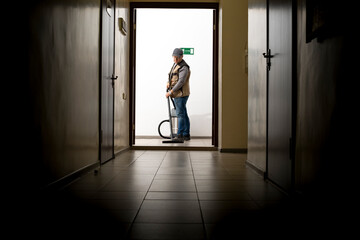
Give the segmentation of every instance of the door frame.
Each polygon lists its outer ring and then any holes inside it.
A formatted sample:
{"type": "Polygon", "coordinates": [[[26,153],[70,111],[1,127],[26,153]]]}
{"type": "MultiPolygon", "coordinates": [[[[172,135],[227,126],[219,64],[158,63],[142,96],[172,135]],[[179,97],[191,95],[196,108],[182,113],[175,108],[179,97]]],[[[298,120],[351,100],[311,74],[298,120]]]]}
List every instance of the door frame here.
{"type": "Polygon", "coordinates": [[[155,2],[130,2],[130,64],[129,72],[130,84],[129,88],[130,102],[129,125],[129,147],[133,146],[135,143],[135,100],[136,78],[135,74],[136,70],[135,68],[136,64],[136,13],[135,9],[140,8],[163,8],[186,9],[214,9],[214,17],[213,46],[213,68],[212,77],[213,81],[212,96],[212,144],[214,147],[218,147],[218,36],[219,14],[219,3],[181,3],[173,2],[175,3],[155,2]]]}

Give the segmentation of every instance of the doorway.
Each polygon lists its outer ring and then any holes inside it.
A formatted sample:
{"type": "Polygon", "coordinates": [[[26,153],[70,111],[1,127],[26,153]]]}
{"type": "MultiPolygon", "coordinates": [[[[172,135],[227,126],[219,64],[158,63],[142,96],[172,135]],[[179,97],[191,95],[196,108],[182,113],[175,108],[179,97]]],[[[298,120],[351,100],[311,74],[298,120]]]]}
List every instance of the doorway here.
{"type": "Polygon", "coordinates": [[[130,125],[130,146],[165,147],[170,145],[180,147],[217,147],[217,40],[217,4],[198,4],[140,3],[132,3],[131,7],[132,33],[130,84],[131,104],[130,125]],[[159,135],[159,123],[169,118],[167,102],[165,97],[168,74],[173,63],[172,52],[174,48],[182,48],[184,52],[184,59],[189,65],[191,70],[190,85],[190,97],[187,105],[190,122],[191,140],[184,143],[168,144],[161,143],[164,139],[159,135]]]}

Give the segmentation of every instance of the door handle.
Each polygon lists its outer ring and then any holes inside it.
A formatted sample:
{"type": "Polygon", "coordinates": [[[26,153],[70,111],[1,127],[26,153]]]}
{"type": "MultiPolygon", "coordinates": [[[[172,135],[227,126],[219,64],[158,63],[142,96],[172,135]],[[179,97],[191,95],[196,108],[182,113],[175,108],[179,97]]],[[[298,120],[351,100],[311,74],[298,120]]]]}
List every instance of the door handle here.
{"type": "Polygon", "coordinates": [[[271,55],[271,49],[269,49],[268,48],[267,53],[263,53],[264,58],[271,58],[275,56],[273,55],[271,55]]]}
{"type": "Polygon", "coordinates": [[[114,82],[118,77],[119,76],[114,76],[114,73],[111,78],[112,82],[112,87],[114,87],[114,83],[116,82],[114,82]]]}
{"type": "Polygon", "coordinates": [[[263,53],[263,57],[267,59],[267,70],[270,71],[271,65],[271,61],[270,59],[275,56],[273,55],[271,55],[271,49],[269,49],[268,48],[267,53],[263,53]]]}
{"type": "Polygon", "coordinates": [[[263,53],[264,58],[270,58],[274,57],[274,55],[270,55],[265,53],[263,53]]]}

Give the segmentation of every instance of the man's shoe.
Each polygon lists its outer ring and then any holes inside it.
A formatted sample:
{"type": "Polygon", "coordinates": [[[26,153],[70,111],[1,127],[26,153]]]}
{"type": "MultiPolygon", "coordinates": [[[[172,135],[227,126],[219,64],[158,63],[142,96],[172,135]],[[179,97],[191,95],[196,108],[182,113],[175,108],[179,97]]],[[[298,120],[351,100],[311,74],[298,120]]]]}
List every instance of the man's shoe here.
{"type": "Polygon", "coordinates": [[[189,141],[191,139],[190,136],[191,135],[186,135],[183,137],[185,141],[189,141]]]}
{"type": "Polygon", "coordinates": [[[178,135],[177,136],[176,134],[175,139],[184,140],[184,136],[181,134],[178,135]]]}

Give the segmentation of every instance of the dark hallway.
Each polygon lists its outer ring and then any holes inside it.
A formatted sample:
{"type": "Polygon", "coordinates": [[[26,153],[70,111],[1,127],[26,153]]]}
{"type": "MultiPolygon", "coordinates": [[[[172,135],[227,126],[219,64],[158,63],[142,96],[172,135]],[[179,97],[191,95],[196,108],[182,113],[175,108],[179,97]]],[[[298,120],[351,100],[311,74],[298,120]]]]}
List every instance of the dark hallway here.
{"type": "MultiPolygon", "coordinates": [[[[114,2],[102,0],[37,0],[33,1],[21,1],[18,22],[7,24],[5,69],[3,103],[3,127],[6,134],[3,138],[3,204],[6,235],[13,239],[67,239],[72,238],[89,239],[255,239],[273,238],[290,239],[328,238],[351,239],[358,235],[358,142],[359,118],[356,114],[358,107],[358,71],[357,15],[349,1],[264,0],[234,1],[221,0],[195,1],[219,6],[218,32],[219,122],[216,128],[219,140],[217,149],[202,151],[182,149],[162,150],[133,148],[129,136],[133,127],[129,119],[131,106],[130,25],[125,36],[119,29],[119,17],[129,24],[131,3],[142,1],[115,0],[115,76],[119,76],[114,85],[114,114],[113,145],[108,149],[113,158],[101,165],[102,138],[101,119],[101,20],[104,3],[114,2]],[[268,177],[267,141],[266,60],[263,55],[266,50],[266,5],[269,1],[280,6],[284,2],[291,3],[292,21],[291,62],[291,77],[286,81],[292,81],[291,98],[293,110],[291,117],[292,136],[278,148],[275,134],[272,151],[291,152],[286,160],[291,161],[290,189],[285,195],[268,177]],[[307,25],[311,16],[306,5],[311,2],[324,4],[314,5],[314,11],[323,8],[329,13],[325,27],[309,40],[307,25]],[[258,29],[253,23],[263,26],[258,29]]],[[[276,69],[276,58],[282,58],[280,53],[273,59],[272,69],[276,69]]],[[[6,9],[14,9],[13,4],[6,9]]]]}

